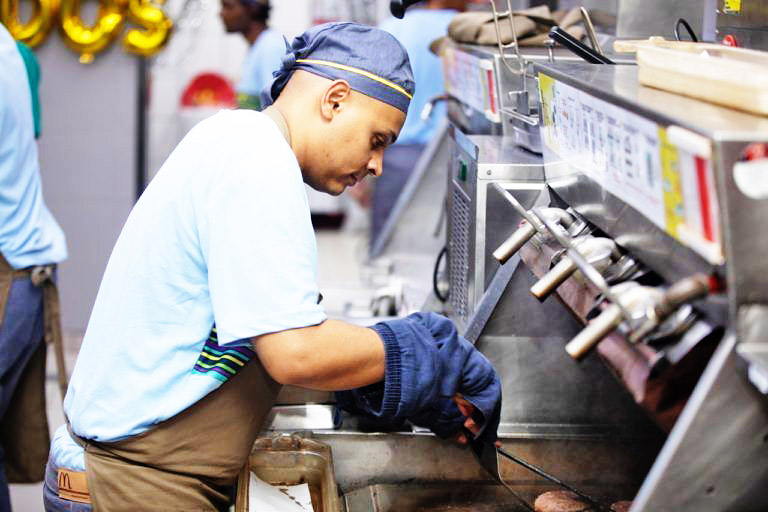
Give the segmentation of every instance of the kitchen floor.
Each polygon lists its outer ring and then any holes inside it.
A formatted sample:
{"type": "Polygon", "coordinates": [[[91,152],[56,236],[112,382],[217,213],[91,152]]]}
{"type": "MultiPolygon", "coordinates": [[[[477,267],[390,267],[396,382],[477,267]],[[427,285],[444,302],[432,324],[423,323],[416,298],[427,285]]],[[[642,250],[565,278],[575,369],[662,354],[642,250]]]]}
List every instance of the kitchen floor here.
{"type": "MultiPolygon", "coordinates": [[[[353,209],[353,214],[341,229],[317,231],[318,257],[318,279],[321,290],[353,290],[359,288],[363,280],[362,264],[365,260],[368,248],[367,243],[367,230],[364,213],[353,209]]],[[[43,512],[42,493],[42,483],[33,484],[14,484],[10,486],[12,506],[13,512],[43,512]]],[[[61,399],[54,371],[55,363],[49,350],[47,385],[46,383],[48,420],[51,432],[65,422],[61,406],[61,399]]],[[[65,337],[67,367],[71,372],[81,340],[81,336],[74,334],[65,337]]],[[[329,314],[333,315],[329,308],[329,314]]]]}

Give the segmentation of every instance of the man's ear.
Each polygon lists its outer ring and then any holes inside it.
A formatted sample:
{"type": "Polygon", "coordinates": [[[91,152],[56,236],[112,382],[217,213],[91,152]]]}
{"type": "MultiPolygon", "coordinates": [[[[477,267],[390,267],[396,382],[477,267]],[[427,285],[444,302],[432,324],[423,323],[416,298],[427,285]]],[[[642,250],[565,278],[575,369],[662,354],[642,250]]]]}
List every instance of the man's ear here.
{"type": "Polygon", "coordinates": [[[321,100],[321,113],[324,119],[330,121],[334,115],[340,112],[350,97],[351,93],[351,88],[348,82],[344,80],[335,80],[327,88],[321,100]]]}

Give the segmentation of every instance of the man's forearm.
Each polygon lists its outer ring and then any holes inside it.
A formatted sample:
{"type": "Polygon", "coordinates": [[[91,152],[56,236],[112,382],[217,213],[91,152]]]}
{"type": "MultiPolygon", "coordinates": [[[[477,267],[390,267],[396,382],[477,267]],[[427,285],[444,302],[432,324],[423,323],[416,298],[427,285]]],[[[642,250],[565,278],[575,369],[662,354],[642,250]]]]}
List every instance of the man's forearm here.
{"type": "Polygon", "coordinates": [[[263,365],[273,378],[279,382],[319,390],[339,390],[356,388],[381,381],[384,377],[385,361],[384,346],[378,334],[371,329],[333,320],[328,320],[319,325],[267,334],[254,339],[253,344],[263,365]]]}

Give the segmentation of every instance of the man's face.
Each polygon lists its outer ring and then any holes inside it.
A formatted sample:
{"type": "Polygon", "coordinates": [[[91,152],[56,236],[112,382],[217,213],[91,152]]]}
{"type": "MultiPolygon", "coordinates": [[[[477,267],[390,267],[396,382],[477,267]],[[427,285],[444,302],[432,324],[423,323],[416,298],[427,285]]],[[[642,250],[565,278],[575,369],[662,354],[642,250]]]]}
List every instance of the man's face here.
{"type": "Polygon", "coordinates": [[[248,27],[250,20],[250,16],[246,7],[242,4],[240,0],[221,0],[221,4],[220,17],[225,27],[226,32],[231,33],[237,33],[244,32],[248,27]]]}
{"type": "Polygon", "coordinates": [[[312,158],[312,163],[304,174],[305,181],[315,189],[334,195],[339,195],[348,187],[355,185],[369,175],[381,176],[383,170],[382,161],[384,149],[394,142],[405,120],[405,113],[394,107],[354,91],[338,113],[328,124],[312,158]]]}

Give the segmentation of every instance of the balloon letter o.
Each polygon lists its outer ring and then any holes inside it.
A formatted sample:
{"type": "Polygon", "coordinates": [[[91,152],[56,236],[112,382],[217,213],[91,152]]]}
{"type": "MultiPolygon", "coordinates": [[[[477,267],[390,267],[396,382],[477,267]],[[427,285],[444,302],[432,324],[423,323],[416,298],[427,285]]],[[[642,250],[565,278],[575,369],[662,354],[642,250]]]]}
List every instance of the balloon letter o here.
{"type": "Polygon", "coordinates": [[[123,20],[121,1],[117,0],[99,0],[99,8],[96,23],[92,26],[86,26],[80,17],[80,0],[61,0],[61,27],[65,42],[75,51],[81,54],[80,63],[91,63],[95,54],[99,52],[109,45],[120,32],[123,20]]]}

